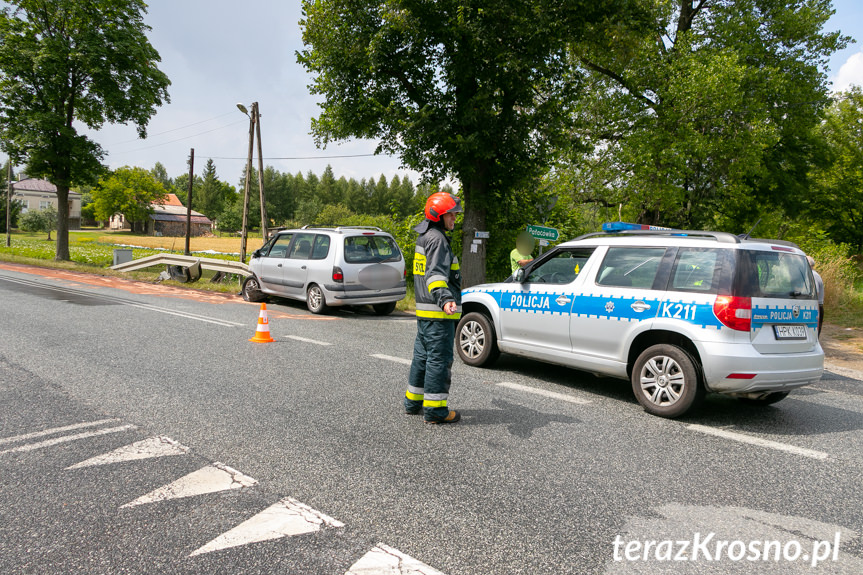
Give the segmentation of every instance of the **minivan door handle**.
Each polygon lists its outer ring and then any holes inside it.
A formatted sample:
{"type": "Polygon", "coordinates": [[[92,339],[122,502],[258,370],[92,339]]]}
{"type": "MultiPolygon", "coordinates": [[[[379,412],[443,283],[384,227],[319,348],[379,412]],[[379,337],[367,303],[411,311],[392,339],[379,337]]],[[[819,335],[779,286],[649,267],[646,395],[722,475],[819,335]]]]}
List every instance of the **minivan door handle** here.
{"type": "Polygon", "coordinates": [[[651,309],[650,305],[643,301],[638,301],[631,304],[631,308],[636,312],[640,313],[651,309]]]}
{"type": "Polygon", "coordinates": [[[281,263],[280,263],[276,265],[278,266],[276,267],[280,267],[281,268],[283,264],[281,263]]]}
{"type": "Polygon", "coordinates": [[[308,266],[305,265],[301,266],[302,271],[303,270],[305,270],[308,268],[306,267],[308,266]]]}

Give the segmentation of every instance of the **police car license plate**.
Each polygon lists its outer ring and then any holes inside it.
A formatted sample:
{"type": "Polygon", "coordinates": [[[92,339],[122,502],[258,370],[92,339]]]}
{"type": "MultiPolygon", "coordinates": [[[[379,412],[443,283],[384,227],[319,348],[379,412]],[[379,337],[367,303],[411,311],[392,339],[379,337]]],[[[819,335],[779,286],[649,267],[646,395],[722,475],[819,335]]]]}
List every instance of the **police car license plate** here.
{"type": "Polygon", "coordinates": [[[806,331],[806,327],[803,325],[773,325],[776,339],[781,340],[806,339],[807,336],[806,331]]]}

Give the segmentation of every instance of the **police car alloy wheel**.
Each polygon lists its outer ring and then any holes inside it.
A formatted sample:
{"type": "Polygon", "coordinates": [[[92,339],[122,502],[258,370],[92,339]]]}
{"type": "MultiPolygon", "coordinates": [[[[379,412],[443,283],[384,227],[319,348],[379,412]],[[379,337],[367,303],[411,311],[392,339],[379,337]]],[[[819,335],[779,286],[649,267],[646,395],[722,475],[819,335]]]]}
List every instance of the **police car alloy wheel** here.
{"type": "Polygon", "coordinates": [[[322,289],[314,284],[307,289],[307,307],[313,314],[323,314],[327,309],[325,298],[322,289]]]}
{"type": "Polygon", "coordinates": [[[265,294],[261,291],[258,279],[254,276],[250,276],[245,279],[242,288],[242,296],[245,301],[259,303],[265,301],[267,298],[265,294]]]}
{"type": "Polygon", "coordinates": [[[650,347],[641,354],[635,363],[631,379],[633,391],[640,404],[651,414],[670,418],[679,417],[697,405],[704,397],[705,391],[699,380],[698,374],[691,356],[685,350],[673,345],[661,344],[650,347]]]}
{"type": "Polygon", "coordinates": [[[499,357],[499,353],[492,324],[488,317],[480,313],[473,312],[465,315],[458,324],[456,342],[458,353],[463,362],[469,365],[478,367],[490,365],[499,357]]]}

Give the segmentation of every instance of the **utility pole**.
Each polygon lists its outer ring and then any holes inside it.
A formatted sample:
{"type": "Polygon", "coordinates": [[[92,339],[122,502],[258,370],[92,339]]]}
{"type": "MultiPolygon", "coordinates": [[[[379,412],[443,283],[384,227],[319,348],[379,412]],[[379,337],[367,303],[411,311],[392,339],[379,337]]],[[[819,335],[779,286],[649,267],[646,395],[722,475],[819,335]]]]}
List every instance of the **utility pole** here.
{"type": "Polygon", "coordinates": [[[253,102],[253,108],[252,115],[256,128],[258,163],[258,176],[260,200],[262,242],[266,243],[268,239],[268,227],[265,200],[265,192],[263,179],[264,175],[264,169],[262,151],[260,119],[261,117],[258,102],[253,102]]]}
{"type": "Polygon", "coordinates": [[[244,113],[249,115],[250,119],[248,153],[244,191],[243,214],[242,221],[241,240],[240,261],[245,264],[246,255],[248,228],[248,215],[253,154],[255,129],[255,117],[253,112],[250,116],[247,109],[241,103],[236,106],[244,113]]]}
{"type": "Polygon", "coordinates": [[[8,161],[7,174],[6,208],[6,236],[5,247],[11,247],[11,199],[13,191],[12,176],[12,171],[11,156],[8,161]]]}
{"type": "Polygon", "coordinates": [[[194,162],[195,152],[193,147],[190,152],[189,169],[189,179],[187,201],[186,235],[185,242],[185,249],[184,254],[188,256],[191,255],[190,247],[191,229],[191,220],[194,174],[194,162]]]}

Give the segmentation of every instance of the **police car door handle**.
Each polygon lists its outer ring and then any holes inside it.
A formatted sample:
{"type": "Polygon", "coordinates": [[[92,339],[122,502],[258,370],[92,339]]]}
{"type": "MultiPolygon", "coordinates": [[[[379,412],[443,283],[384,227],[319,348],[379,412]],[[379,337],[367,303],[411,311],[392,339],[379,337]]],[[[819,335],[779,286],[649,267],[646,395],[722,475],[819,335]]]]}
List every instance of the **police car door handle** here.
{"type": "Polygon", "coordinates": [[[640,313],[651,309],[650,305],[643,301],[638,301],[631,304],[631,308],[636,312],[640,313]]]}
{"type": "Polygon", "coordinates": [[[572,300],[566,296],[565,295],[561,295],[555,300],[557,304],[562,306],[563,305],[570,303],[572,300]]]}

